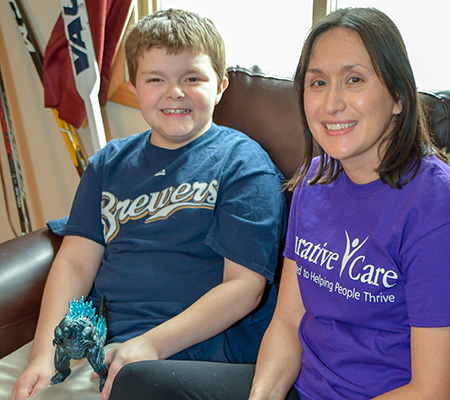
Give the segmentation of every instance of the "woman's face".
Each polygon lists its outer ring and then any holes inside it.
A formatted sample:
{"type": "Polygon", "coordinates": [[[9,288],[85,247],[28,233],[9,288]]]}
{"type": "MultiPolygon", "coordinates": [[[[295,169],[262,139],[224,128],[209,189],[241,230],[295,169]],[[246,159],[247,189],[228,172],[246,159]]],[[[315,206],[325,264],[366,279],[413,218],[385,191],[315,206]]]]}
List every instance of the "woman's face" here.
{"type": "Polygon", "coordinates": [[[380,142],[392,130],[394,115],[401,113],[401,102],[393,99],[383,82],[374,70],[370,57],[359,35],[350,29],[335,28],[320,35],[313,47],[308,67],[305,76],[304,103],[308,125],[314,137],[327,154],[340,161],[350,179],[356,183],[363,184],[378,179],[378,175],[375,171],[383,154],[378,152],[380,142]]]}

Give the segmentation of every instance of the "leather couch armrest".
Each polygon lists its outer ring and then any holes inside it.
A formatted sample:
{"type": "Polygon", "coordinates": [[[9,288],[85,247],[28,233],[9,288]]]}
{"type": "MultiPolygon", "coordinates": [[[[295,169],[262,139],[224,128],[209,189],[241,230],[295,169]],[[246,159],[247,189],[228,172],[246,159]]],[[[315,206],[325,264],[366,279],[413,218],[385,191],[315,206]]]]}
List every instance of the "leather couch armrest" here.
{"type": "Polygon", "coordinates": [[[56,253],[60,246],[62,239],[45,228],[0,244],[0,358],[10,353],[28,342],[33,338],[39,312],[42,294],[46,279],[52,262],[56,253]]]}

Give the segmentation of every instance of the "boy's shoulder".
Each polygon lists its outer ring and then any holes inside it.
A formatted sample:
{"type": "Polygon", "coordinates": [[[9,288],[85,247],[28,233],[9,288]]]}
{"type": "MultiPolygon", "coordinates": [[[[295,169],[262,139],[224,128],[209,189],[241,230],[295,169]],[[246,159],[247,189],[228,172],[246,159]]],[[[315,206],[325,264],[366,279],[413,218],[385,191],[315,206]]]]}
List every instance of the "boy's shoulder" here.
{"type": "Polygon", "coordinates": [[[140,133],[130,135],[130,136],[122,138],[116,138],[109,141],[105,147],[105,149],[111,151],[115,150],[119,150],[125,147],[132,147],[142,145],[148,140],[151,130],[147,130],[140,133]]]}
{"type": "Polygon", "coordinates": [[[225,151],[232,153],[233,157],[246,159],[247,160],[257,162],[262,159],[266,160],[270,163],[272,163],[271,157],[262,146],[262,145],[242,131],[226,126],[217,126],[217,133],[214,137],[214,141],[225,151]]]}
{"type": "MultiPolygon", "coordinates": [[[[269,155],[260,144],[246,134],[240,131],[230,127],[213,124],[208,132],[207,132],[199,138],[173,153],[170,157],[182,157],[183,154],[190,153],[197,154],[200,158],[203,153],[214,154],[216,159],[227,160],[234,163],[239,162],[243,162],[249,167],[258,165],[261,167],[265,166],[272,170],[276,168],[269,155]]],[[[98,165],[110,164],[116,162],[122,162],[140,154],[148,145],[151,129],[149,130],[123,138],[119,138],[110,140],[105,147],[98,151],[89,161],[98,165]]],[[[168,150],[151,148],[151,151],[163,156],[167,156],[168,150]]]]}
{"type": "Polygon", "coordinates": [[[284,178],[266,150],[256,141],[243,132],[226,126],[217,126],[216,133],[211,140],[211,147],[218,150],[215,150],[218,154],[216,158],[221,160],[222,166],[229,168],[230,171],[238,170],[240,174],[264,173],[278,176],[280,180],[284,180],[284,178]]]}
{"type": "Polygon", "coordinates": [[[150,134],[150,130],[148,130],[137,134],[134,134],[124,138],[116,138],[109,141],[106,146],[99,150],[94,156],[90,158],[89,162],[100,161],[105,161],[110,159],[118,155],[125,155],[130,154],[134,151],[143,147],[148,139],[150,134]]]}
{"type": "Polygon", "coordinates": [[[246,149],[249,152],[254,152],[258,154],[263,154],[268,157],[267,153],[258,142],[243,132],[233,128],[227,126],[217,125],[217,133],[214,137],[214,140],[218,143],[223,146],[229,147],[246,149]]]}

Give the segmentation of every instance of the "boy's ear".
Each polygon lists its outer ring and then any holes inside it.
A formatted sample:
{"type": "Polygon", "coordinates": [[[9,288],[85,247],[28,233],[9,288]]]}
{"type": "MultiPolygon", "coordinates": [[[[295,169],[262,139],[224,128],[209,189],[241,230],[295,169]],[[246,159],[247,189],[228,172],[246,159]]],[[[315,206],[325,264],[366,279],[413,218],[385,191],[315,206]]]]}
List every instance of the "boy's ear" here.
{"type": "Polygon", "coordinates": [[[128,84],[130,91],[134,93],[137,97],[137,92],[135,86],[130,82],[128,82],[128,84]]]}
{"type": "Polygon", "coordinates": [[[229,84],[229,80],[227,76],[224,76],[222,82],[219,87],[216,95],[215,104],[216,105],[219,103],[224,92],[227,88],[229,84]]]}

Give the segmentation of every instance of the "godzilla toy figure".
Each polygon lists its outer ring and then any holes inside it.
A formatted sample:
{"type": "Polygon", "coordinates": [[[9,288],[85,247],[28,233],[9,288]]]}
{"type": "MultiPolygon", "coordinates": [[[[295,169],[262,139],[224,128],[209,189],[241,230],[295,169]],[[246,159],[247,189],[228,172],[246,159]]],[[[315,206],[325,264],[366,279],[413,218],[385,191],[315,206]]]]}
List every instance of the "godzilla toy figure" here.
{"type": "Polygon", "coordinates": [[[104,346],[106,339],[106,320],[104,316],[104,297],[102,297],[98,316],[96,310],[92,305],[92,301],[85,302],[83,296],[80,301],[74,300],[69,303],[69,311],[55,329],[53,344],[56,348],[55,352],[54,361],[55,367],[58,372],[51,378],[51,385],[59,383],[65,380],[71,374],[70,363],[70,359],[79,360],[86,358],[94,370],[100,377],[100,391],[102,391],[108,372],[108,367],[104,359],[104,346]]]}

